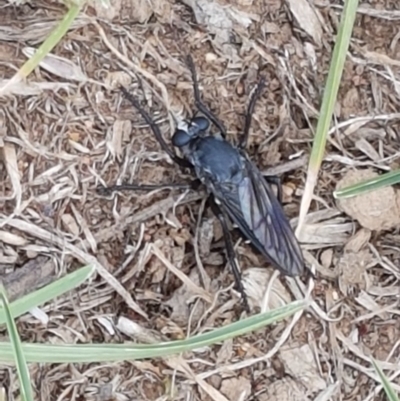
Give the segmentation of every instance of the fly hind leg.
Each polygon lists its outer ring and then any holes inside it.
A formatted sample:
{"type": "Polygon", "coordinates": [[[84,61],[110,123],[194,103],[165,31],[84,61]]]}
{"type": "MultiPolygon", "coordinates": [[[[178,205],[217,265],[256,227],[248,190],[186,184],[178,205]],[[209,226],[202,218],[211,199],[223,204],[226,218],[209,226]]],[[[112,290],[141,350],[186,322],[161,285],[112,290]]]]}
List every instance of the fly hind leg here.
{"type": "Polygon", "coordinates": [[[282,205],[282,193],[283,195],[282,188],[282,184],[281,179],[279,176],[269,175],[264,175],[264,178],[267,182],[268,183],[276,186],[277,188],[277,198],[280,204],[281,203],[282,205]]]}
{"type": "Polygon", "coordinates": [[[241,277],[241,273],[236,256],[231,235],[224,215],[220,208],[215,201],[214,197],[211,195],[208,199],[210,205],[214,213],[220,222],[223,230],[223,234],[227,252],[227,257],[232,269],[233,274],[235,279],[237,289],[240,293],[242,297],[242,301],[247,312],[250,313],[250,310],[246,293],[245,292],[241,277]]]}

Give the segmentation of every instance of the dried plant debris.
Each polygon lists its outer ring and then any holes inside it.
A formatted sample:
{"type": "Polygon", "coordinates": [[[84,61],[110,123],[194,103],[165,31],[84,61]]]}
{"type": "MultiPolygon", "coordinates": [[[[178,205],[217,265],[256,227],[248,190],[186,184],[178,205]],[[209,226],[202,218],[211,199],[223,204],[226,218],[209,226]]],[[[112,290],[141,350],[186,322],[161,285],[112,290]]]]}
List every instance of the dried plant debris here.
{"type": "Polygon", "coordinates": [[[213,221],[215,220],[210,218],[208,219],[204,219],[201,223],[198,236],[199,240],[199,250],[200,254],[202,257],[206,257],[210,254],[211,246],[214,236],[214,226],[213,221]]]}
{"type": "Polygon", "coordinates": [[[285,378],[277,380],[267,386],[266,391],[259,396],[258,400],[261,401],[311,401],[313,398],[308,397],[305,393],[304,388],[297,380],[289,377],[285,377],[285,378]]]}
{"type": "MultiPolygon", "coordinates": [[[[349,198],[343,199],[337,199],[338,207],[351,217],[359,222],[361,226],[371,230],[381,231],[393,228],[400,224],[400,191],[390,186],[382,188],[349,198]]],[[[379,176],[371,169],[363,170],[349,170],[338,183],[336,188],[339,189],[379,176]]]]}
{"type": "Polygon", "coordinates": [[[199,254],[202,264],[206,265],[217,266],[221,266],[224,262],[224,255],[220,251],[220,249],[216,250],[212,250],[212,245],[213,241],[221,240],[221,237],[218,232],[220,228],[219,222],[217,226],[216,222],[217,222],[215,218],[207,218],[202,221],[200,225],[197,237],[198,237],[199,254]]]}
{"type": "MultiPolygon", "coordinates": [[[[34,16],[30,18],[26,18],[22,27],[15,24],[11,26],[4,24],[0,24],[0,41],[21,42],[29,42],[29,44],[33,45],[42,43],[59,23],[60,22],[58,16],[46,18],[45,21],[40,18],[34,16]]],[[[70,27],[70,32],[87,26],[90,22],[90,18],[85,15],[79,15],[72,23],[70,27]]],[[[60,12],[65,10],[61,5],[60,12]]],[[[7,14],[3,13],[4,17],[7,18],[7,14]]]]}
{"type": "MultiPolygon", "coordinates": [[[[165,301],[165,305],[170,307],[173,310],[169,318],[179,325],[185,325],[190,317],[193,324],[196,324],[203,314],[207,305],[202,300],[197,298],[195,293],[192,292],[189,287],[183,284],[173,294],[169,300],[165,301]]],[[[192,269],[188,277],[196,284],[201,285],[199,273],[198,273],[197,269],[192,269]]]]}
{"type": "Polygon", "coordinates": [[[315,354],[308,343],[301,346],[295,344],[291,344],[283,347],[279,350],[279,355],[282,360],[285,367],[285,371],[288,373],[306,388],[306,393],[310,395],[314,394],[322,390],[326,389],[327,385],[325,380],[321,376],[315,358],[315,354]]]}
{"type": "Polygon", "coordinates": [[[217,48],[221,50],[224,55],[229,57],[233,62],[239,62],[238,53],[236,47],[232,44],[230,44],[235,33],[235,28],[241,32],[245,32],[255,20],[259,20],[258,16],[247,13],[238,9],[232,5],[227,6],[221,3],[217,0],[181,0],[186,4],[192,8],[195,17],[198,24],[205,25],[211,34],[215,35],[213,43],[217,48]]]}
{"type": "Polygon", "coordinates": [[[157,343],[162,342],[168,340],[157,331],[147,329],[127,318],[121,316],[118,320],[116,327],[117,329],[126,335],[136,340],[141,343],[148,344],[157,343]]]}
{"type": "Polygon", "coordinates": [[[340,245],[344,244],[347,240],[355,225],[351,222],[346,221],[346,219],[340,216],[340,211],[335,209],[323,209],[316,212],[310,213],[307,217],[299,239],[300,241],[313,249],[329,246],[340,245]]]}
{"type": "MultiPolygon", "coordinates": [[[[61,57],[55,55],[50,53],[51,54],[47,54],[39,64],[42,68],[63,79],[81,82],[85,82],[89,79],[83,72],[81,68],[68,59],[61,57]]],[[[30,59],[35,53],[37,49],[30,47],[26,47],[21,50],[30,59]]]]}
{"type": "Polygon", "coordinates": [[[134,23],[144,24],[148,23],[154,13],[159,14],[163,11],[168,14],[167,11],[170,7],[167,0],[140,0],[133,2],[129,0],[113,0],[109,1],[109,6],[105,7],[102,1],[91,0],[89,3],[94,10],[98,18],[105,19],[109,21],[118,20],[122,14],[134,23]]]}
{"type": "Polygon", "coordinates": [[[358,290],[366,290],[368,281],[367,276],[367,267],[373,260],[372,254],[367,248],[356,253],[352,252],[345,252],[338,262],[337,267],[339,275],[339,287],[343,294],[346,296],[353,294],[358,290]]]}
{"type": "MultiPolygon", "coordinates": [[[[39,95],[43,93],[47,90],[52,91],[56,93],[61,89],[68,91],[72,85],[72,83],[60,82],[54,82],[56,83],[48,82],[17,82],[12,85],[8,94],[12,95],[27,96],[39,95]]],[[[6,86],[10,80],[0,80],[0,87],[6,86]]]]}
{"type": "Polygon", "coordinates": [[[321,16],[318,17],[316,10],[312,7],[309,1],[305,0],[287,0],[290,10],[299,24],[302,29],[308,34],[312,37],[317,45],[321,45],[322,41],[322,34],[323,32],[321,22],[320,20],[321,16]]]}
{"type": "MultiPolygon", "coordinates": [[[[236,142],[242,132],[248,97],[261,74],[269,84],[254,111],[248,151],[261,171],[282,177],[284,207],[292,225],[296,228],[310,147],[342,8],[310,0],[138,0],[112,0],[104,2],[89,1],[63,38],[35,71],[0,100],[0,275],[14,299],[88,263],[100,273],[66,295],[16,319],[23,341],[46,343],[118,343],[122,341],[155,342],[180,339],[220,327],[244,317],[226,258],[220,225],[209,209],[203,210],[204,190],[184,192],[176,189],[114,193],[108,197],[98,194],[96,187],[121,183],[150,184],[188,182],[192,177],[175,166],[156,141],[144,121],[122,97],[118,87],[126,87],[154,117],[167,143],[177,123],[195,110],[190,75],[183,59],[188,52],[194,58],[203,99],[226,125],[229,140],[236,142]]],[[[320,171],[317,193],[300,238],[307,264],[316,270],[312,296],[321,313],[311,308],[292,324],[292,317],[247,335],[174,358],[130,361],[107,364],[81,364],[74,370],[68,365],[31,367],[32,381],[43,384],[42,401],[80,396],[92,400],[248,400],[375,400],[382,396],[370,368],[368,356],[372,354],[393,377],[398,366],[399,226],[398,187],[387,188],[334,204],[334,187],[358,182],[380,170],[399,168],[398,143],[400,94],[398,24],[386,23],[400,18],[396,2],[379,0],[359,7],[337,102],[337,121],[327,144],[327,162],[320,171]],[[282,360],[283,374],[273,367],[276,358],[282,360]]],[[[62,1],[20,2],[0,0],[0,84],[4,86],[65,16],[66,8],[62,1]]],[[[232,234],[252,314],[287,304],[299,296],[293,284],[276,273],[232,228],[232,234]]],[[[0,390],[18,388],[15,370],[0,368],[0,390]]]]}
{"type": "MultiPolygon", "coordinates": [[[[8,297],[11,302],[21,297],[30,293],[33,289],[37,289],[56,280],[57,279],[54,262],[43,256],[40,256],[28,261],[22,266],[4,275],[0,269],[0,280],[3,284],[7,292],[8,297]]],[[[0,266],[4,262],[0,255],[0,266]]]]}
{"type": "MultiPolygon", "coordinates": [[[[176,246],[173,239],[170,237],[166,237],[157,240],[155,244],[160,250],[163,254],[173,265],[179,269],[182,267],[184,255],[184,248],[180,246],[176,246]]],[[[153,256],[146,265],[147,274],[151,275],[152,281],[153,284],[162,282],[164,279],[167,270],[165,266],[162,261],[155,256],[153,256]]]]}
{"type": "Polygon", "coordinates": [[[221,384],[220,392],[226,396],[228,400],[233,401],[239,401],[248,399],[251,394],[251,384],[250,380],[242,376],[237,378],[236,377],[224,379],[221,384]]]}
{"type": "Polygon", "coordinates": [[[267,307],[267,308],[272,310],[285,305],[292,301],[291,295],[283,285],[278,277],[274,273],[273,268],[254,268],[247,268],[243,273],[243,283],[245,291],[249,298],[250,304],[253,307],[263,308],[265,302],[267,307]]]}
{"type": "Polygon", "coordinates": [[[373,256],[367,245],[371,236],[371,232],[366,229],[360,229],[348,242],[344,248],[344,253],[339,259],[336,267],[338,271],[339,279],[339,287],[344,296],[348,296],[360,291],[361,290],[367,290],[367,286],[371,285],[371,279],[368,278],[367,268],[375,264],[373,256]]]}
{"type": "Polygon", "coordinates": [[[13,190],[9,197],[15,200],[17,210],[19,209],[22,199],[22,195],[21,174],[19,170],[15,145],[10,143],[4,143],[2,151],[2,157],[10,180],[12,185],[13,190]]]}

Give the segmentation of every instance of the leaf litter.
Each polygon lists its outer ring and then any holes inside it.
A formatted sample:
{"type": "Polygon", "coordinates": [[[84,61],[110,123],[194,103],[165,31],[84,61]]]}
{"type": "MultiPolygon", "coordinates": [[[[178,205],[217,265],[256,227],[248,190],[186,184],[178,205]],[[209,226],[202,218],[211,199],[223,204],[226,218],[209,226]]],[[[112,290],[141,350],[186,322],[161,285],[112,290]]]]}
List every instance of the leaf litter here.
{"type": "MultiPolygon", "coordinates": [[[[1,99],[2,119],[0,177],[0,277],[21,269],[27,262],[48,255],[63,274],[85,263],[94,263],[100,274],[74,292],[20,319],[24,340],[44,342],[139,341],[163,338],[181,338],[240,319],[240,305],[225,258],[220,227],[207,209],[198,214],[204,192],[184,194],[172,190],[99,196],[96,186],[121,182],[166,183],[190,180],[165,156],[138,114],[119,96],[118,85],[128,87],[152,113],[167,140],[179,119],[189,114],[193,104],[190,76],[183,59],[189,50],[196,62],[203,99],[227,125],[229,139],[235,140],[243,125],[243,115],[249,95],[260,73],[267,77],[268,87],[256,107],[249,143],[249,153],[262,171],[280,174],[284,185],[284,207],[295,228],[311,142],[340,9],[313,2],[199,0],[176,2],[146,0],[141,2],[111,1],[108,11],[91,1],[63,40],[26,81],[13,88],[12,95],[1,99]]],[[[53,366],[32,367],[33,380],[49,383],[43,401],[69,393],[97,400],[102,398],[157,400],[173,395],[173,399],[213,400],[260,399],[377,399],[378,381],[370,374],[369,353],[393,376],[398,371],[398,287],[400,255],[398,248],[398,204],[396,187],[365,195],[349,203],[333,200],[332,192],[336,187],[394,168],[398,158],[397,144],[399,93],[399,69],[395,56],[399,46],[395,24],[386,24],[397,13],[381,0],[368,8],[361,6],[354,30],[354,37],[339,92],[338,107],[316,193],[301,240],[308,264],[318,272],[311,288],[316,309],[229,342],[165,360],[138,361],[108,365],[53,366]],[[271,360],[282,359],[283,372],[271,360]],[[306,366],[292,364],[296,360],[307,360],[306,366]]],[[[6,54],[2,81],[9,80],[24,61],[20,49],[38,47],[66,11],[60,4],[44,2],[34,10],[20,3],[16,15],[5,0],[0,25],[0,55],[6,54]]],[[[253,313],[277,307],[296,298],[295,286],[275,273],[258,254],[235,234],[236,250],[253,313]]],[[[0,382],[13,388],[16,379],[0,366],[0,382]]]]}

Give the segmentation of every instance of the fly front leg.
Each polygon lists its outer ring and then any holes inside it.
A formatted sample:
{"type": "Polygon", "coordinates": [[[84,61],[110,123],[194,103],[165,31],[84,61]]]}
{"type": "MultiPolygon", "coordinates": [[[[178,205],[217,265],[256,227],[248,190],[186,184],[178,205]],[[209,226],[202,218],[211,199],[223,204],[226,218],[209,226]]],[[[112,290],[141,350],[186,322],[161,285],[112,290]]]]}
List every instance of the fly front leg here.
{"type": "Polygon", "coordinates": [[[233,274],[235,279],[237,289],[241,295],[244,306],[247,313],[250,313],[250,310],[246,293],[245,292],[241,277],[241,274],[234,248],[232,239],[226,220],[225,216],[215,201],[215,200],[212,194],[208,199],[210,205],[214,213],[218,219],[222,227],[223,231],[223,235],[226,247],[227,253],[227,257],[232,269],[233,274]]]}
{"type": "Polygon", "coordinates": [[[203,113],[209,120],[213,122],[215,126],[219,129],[222,137],[225,138],[226,136],[226,130],[224,126],[220,120],[212,113],[202,101],[199,89],[196,71],[194,63],[192,57],[189,55],[187,55],[186,60],[189,69],[191,73],[193,85],[195,104],[199,111],[203,113]]]}
{"type": "Polygon", "coordinates": [[[201,184],[201,180],[196,179],[191,182],[187,183],[181,183],[159,184],[152,184],[148,185],[144,184],[143,185],[129,184],[125,184],[117,185],[106,187],[98,186],[96,191],[103,195],[108,195],[115,191],[151,191],[159,189],[184,189],[189,190],[187,189],[197,190],[201,184]]]}
{"type": "Polygon", "coordinates": [[[164,151],[169,155],[172,160],[180,166],[184,168],[193,168],[193,165],[188,161],[176,155],[174,151],[170,149],[170,148],[165,141],[158,126],[157,126],[152,118],[140,104],[136,98],[124,88],[120,87],[121,90],[129,101],[138,111],[149,126],[164,151]]]}
{"type": "Polygon", "coordinates": [[[246,113],[245,119],[245,123],[242,137],[238,144],[238,148],[243,149],[247,147],[248,139],[253,115],[256,102],[260,96],[263,89],[265,85],[265,80],[263,76],[257,85],[256,89],[251,96],[246,113]]]}
{"type": "Polygon", "coordinates": [[[277,198],[280,204],[281,203],[282,205],[282,195],[283,193],[282,188],[282,184],[281,179],[279,176],[269,175],[264,175],[265,180],[270,184],[275,185],[277,188],[277,198]]]}

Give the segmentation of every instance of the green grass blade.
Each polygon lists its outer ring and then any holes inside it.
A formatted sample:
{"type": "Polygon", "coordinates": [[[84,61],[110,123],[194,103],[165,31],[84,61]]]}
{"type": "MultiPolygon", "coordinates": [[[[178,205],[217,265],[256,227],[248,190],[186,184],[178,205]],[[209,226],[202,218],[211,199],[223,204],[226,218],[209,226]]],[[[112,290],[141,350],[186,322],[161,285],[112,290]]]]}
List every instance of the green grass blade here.
{"type": "MultiPolygon", "coordinates": [[[[212,331],[183,340],[166,342],[155,344],[137,344],[133,343],[115,344],[79,344],[69,345],[31,344],[22,344],[28,362],[51,363],[73,363],[96,362],[110,362],[162,357],[196,349],[224,341],[224,340],[248,333],[285,318],[304,309],[309,304],[304,301],[297,301],[290,304],[265,313],[255,315],[212,331]]],[[[0,342],[0,362],[12,363],[13,359],[11,345],[6,342],[0,342]]]]}
{"type": "Polygon", "coordinates": [[[21,397],[23,401],[33,401],[33,396],[32,391],[29,371],[22,348],[20,339],[15,322],[14,321],[9,308],[9,304],[5,292],[5,290],[2,284],[0,284],[0,299],[3,306],[6,317],[6,323],[8,332],[10,339],[10,345],[12,350],[13,358],[16,364],[19,379],[21,388],[21,397]]]}
{"type": "Polygon", "coordinates": [[[400,183],[400,170],[394,171],[382,174],[378,177],[372,178],[356,184],[334,191],[333,194],[334,197],[343,199],[352,197],[368,192],[384,187],[394,185],[400,183]]]}
{"type": "MultiPolygon", "coordinates": [[[[10,304],[10,310],[11,314],[14,318],[22,315],[35,307],[39,306],[48,302],[64,293],[69,291],[83,283],[94,271],[94,268],[90,266],[86,266],[79,269],[48,285],[21,298],[15,301],[10,304]]],[[[6,323],[6,314],[4,309],[0,306],[0,324],[6,323]]]]}
{"type": "Polygon", "coordinates": [[[374,367],[380,378],[381,384],[383,388],[384,389],[389,401],[400,401],[391,385],[387,378],[376,362],[372,357],[371,360],[374,367]]]}
{"type": "Polygon", "coordinates": [[[312,150],[310,157],[305,187],[300,209],[299,222],[296,232],[299,235],[309,208],[311,203],[312,196],[317,180],[318,174],[323,158],[330,124],[331,124],[332,117],[346,57],[350,41],[357,9],[358,5],[358,0],[346,0],[344,6],[328,75],[325,88],[318,122],[312,150]]]}

